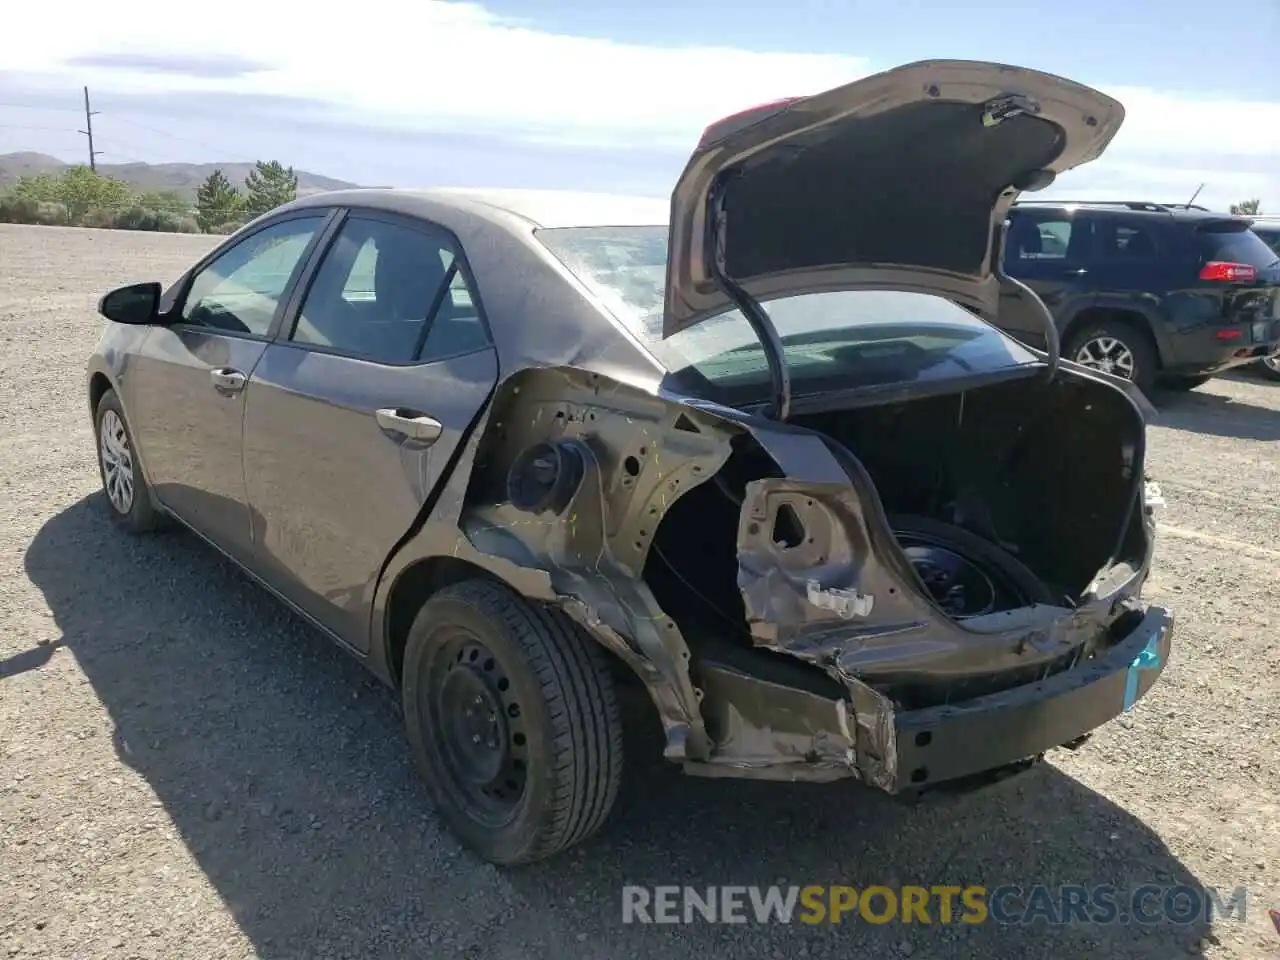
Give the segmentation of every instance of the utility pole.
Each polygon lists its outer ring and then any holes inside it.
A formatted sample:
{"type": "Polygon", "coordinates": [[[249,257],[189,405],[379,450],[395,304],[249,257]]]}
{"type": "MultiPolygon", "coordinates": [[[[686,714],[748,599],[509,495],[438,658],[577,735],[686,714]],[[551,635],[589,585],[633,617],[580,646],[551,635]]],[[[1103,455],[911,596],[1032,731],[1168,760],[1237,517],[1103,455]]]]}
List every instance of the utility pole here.
{"type": "Polygon", "coordinates": [[[96,157],[102,151],[95,151],[93,139],[92,118],[97,112],[91,110],[90,105],[89,91],[87,86],[84,86],[84,99],[86,123],[86,129],[79,131],[82,135],[86,135],[88,140],[89,162],[91,170],[96,173],[96,157]]]}

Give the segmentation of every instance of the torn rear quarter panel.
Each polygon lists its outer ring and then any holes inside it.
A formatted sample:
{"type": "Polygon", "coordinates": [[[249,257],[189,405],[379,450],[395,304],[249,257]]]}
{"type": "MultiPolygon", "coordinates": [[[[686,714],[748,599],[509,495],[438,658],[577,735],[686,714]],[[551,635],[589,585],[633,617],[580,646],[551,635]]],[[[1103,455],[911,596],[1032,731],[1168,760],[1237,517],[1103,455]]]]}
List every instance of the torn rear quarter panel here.
{"type": "Polygon", "coordinates": [[[460,526],[465,537],[479,554],[503,558],[521,567],[548,571],[552,591],[564,609],[638,674],[657,706],[667,739],[665,755],[674,760],[707,758],[711,751],[699,705],[703,694],[690,680],[690,648],[678,625],[660,607],[641,575],[653,536],[669,508],[683,492],[710,479],[729,457],[733,427],[711,415],[676,405],[593,373],[563,368],[524,371],[503,385],[478,454],[460,526]],[[555,481],[544,475],[549,500],[541,503],[512,496],[512,479],[537,489],[539,470],[575,474],[563,500],[555,500],[555,481]],[[530,462],[529,451],[538,449],[560,463],[530,462]]]}
{"type": "Polygon", "coordinates": [[[855,776],[891,792],[902,787],[897,726],[904,713],[1035,682],[1074,666],[1123,618],[1132,616],[1146,568],[1117,567],[1102,596],[1073,609],[1046,604],[979,617],[962,624],[948,619],[920,587],[896,541],[873,482],[849,451],[815,431],[667,398],[574,367],[524,370],[500,386],[479,438],[470,480],[458,517],[458,556],[486,567],[533,597],[558,605],[635,673],[646,686],[666,733],[665,755],[695,774],[817,780],[855,776]],[[663,521],[685,497],[722,495],[710,484],[744,448],[755,452],[734,522],[720,527],[694,507],[672,519],[685,534],[733,547],[723,573],[740,606],[715,629],[705,629],[680,614],[647,575],[646,564],[663,521]]]}

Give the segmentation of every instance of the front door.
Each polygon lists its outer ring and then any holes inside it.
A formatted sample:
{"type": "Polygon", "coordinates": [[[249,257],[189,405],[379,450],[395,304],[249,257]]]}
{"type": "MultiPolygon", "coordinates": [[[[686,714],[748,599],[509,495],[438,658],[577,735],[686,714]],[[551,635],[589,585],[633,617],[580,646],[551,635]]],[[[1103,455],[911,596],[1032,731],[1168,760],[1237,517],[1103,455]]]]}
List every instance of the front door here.
{"type": "Polygon", "coordinates": [[[245,385],[268,345],[274,322],[326,218],[327,212],[312,212],[307,215],[278,221],[236,242],[194,271],[184,293],[179,295],[176,323],[150,329],[141,350],[131,361],[129,412],[140,454],[158,499],[169,510],[237,559],[244,559],[249,542],[249,526],[244,486],[241,445],[245,385]]]}
{"type": "Polygon", "coordinates": [[[384,562],[428,502],[461,439],[475,421],[497,381],[497,362],[457,241],[442,229],[380,213],[355,211],[345,219],[321,261],[297,311],[253,371],[246,394],[245,473],[254,526],[256,566],[281,593],[358,650],[367,649],[371,595],[384,562]]]}
{"type": "MultiPolygon", "coordinates": [[[[1096,288],[1090,269],[1090,221],[1064,212],[1019,211],[1014,213],[1006,239],[1002,262],[1005,272],[1031,288],[1048,307],[1060,332],[1072,314],[1093,302],[1096,288]]],[[[1002,285],[997,325],[1020,341],[1040,350],[1046,347],[1043,321],[1038,310],[1021,291],[1008,285],[1002,285]]]]}

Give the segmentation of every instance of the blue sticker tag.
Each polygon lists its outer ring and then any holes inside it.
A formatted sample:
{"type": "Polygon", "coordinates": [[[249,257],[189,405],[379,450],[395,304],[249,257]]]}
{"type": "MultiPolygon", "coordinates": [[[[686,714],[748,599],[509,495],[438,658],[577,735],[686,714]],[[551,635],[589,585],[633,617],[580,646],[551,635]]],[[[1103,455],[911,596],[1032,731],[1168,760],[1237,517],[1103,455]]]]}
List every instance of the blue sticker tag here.
{"type": "Polygon", "coordinates": [[[1140,671],[1160,669],[1161,661],[1159,650],[1159,642],[1161,634],[1158,630],[1148,641],[1147,645],[1143,649],[1134,659],[1127,669],[1126,684],[1123,709],[1124,713],[1130,711],[1138,698],[1138,680],[1140,671]]]}

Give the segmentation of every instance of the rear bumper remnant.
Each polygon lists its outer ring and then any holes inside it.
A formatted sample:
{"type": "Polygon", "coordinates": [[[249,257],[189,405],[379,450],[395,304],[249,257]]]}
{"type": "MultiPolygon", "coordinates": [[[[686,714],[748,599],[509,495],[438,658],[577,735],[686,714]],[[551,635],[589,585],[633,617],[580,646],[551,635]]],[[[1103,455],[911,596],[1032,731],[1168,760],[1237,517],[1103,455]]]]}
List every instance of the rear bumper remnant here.
{"type": "Polygon", "coordinates": [[[704,666],[705,697],[703,705],[716,746],[709,762],[686,762],[686,772],[699,775],[818,781],[854,776],[891,794],[915,794],[939,784],[958,783],[1038,757],[1054,747],[1075,745],[1097,728],[1130,709],[1154,684],[1168,663],[1174,619],[1168,610],[1152,605],[1132,632],[1090,661],[1042,680],[953,704],[899,712],[883,696],[856,680],[849,681],[850,698],[836,698],[754,677],[720,665],[704,666]]]}

